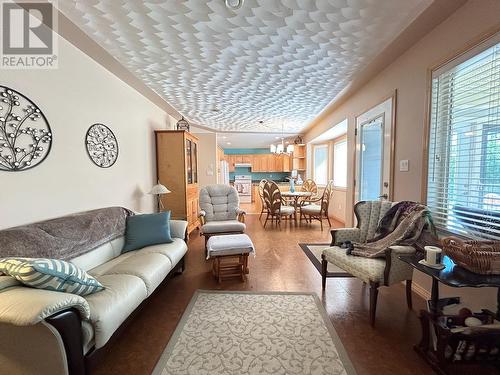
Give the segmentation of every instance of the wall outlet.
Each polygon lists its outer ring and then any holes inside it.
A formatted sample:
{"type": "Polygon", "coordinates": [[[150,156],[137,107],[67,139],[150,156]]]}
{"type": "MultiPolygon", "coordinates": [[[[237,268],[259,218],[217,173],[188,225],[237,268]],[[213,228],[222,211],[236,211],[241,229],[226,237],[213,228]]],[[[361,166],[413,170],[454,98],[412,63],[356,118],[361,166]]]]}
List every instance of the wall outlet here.
{"type": "Polygon", "coordinates": [[[400,160],[400,166],[399,168],[400,172],[408,172],[409,170],[409,160],[400,160]]]}

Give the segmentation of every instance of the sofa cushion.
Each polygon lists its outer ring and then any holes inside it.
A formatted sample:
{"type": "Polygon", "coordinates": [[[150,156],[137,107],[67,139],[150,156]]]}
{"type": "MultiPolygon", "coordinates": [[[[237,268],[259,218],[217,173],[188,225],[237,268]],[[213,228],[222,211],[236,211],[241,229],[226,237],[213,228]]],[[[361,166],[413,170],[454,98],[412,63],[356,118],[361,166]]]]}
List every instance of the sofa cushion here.
{"type": "Polygon", "coordinates": [[[88,252],[70,260],[74,264],[79,267],[87,271],[96,267],[116,257],[121,254],[121,248],[117,253],[112,244],[112,240],[88,252]]]}
{"type": "Polygon", "coordinates": [[[236,220],[223,220],[221,221],[212,221],[208,222],[202,226],[202,232],[205,234],[221,233],[230,232],[244,232],[246,228],[245,224],[240,222],[236,220]]]}
{"type": "Polygon", "coordinates": [[[179,262],[186,253],[188,248],[186,244],[182,239],[178,238],[174,238],[172,243],[154,245],[143,248],[138,252],[147,254],[150,253],[157,253],[162,254],[168,257],[172,265],[172,269],[179,262]]]}
{"type": "Polygon", "coordinates": [[[132,275],[140,278],[146,286],[148,297],[165,278],[172,268],[172,264],[169,258],[165,255],[157,253],[145,253],[141,250],[133,252],[131,256],[127,257],[106,271],[106,275],[118,274],[125,275],[132,275]]]}
{"type": "Polygon", "coordinates": [[[121,252],[126,252],[139,249],[151,245],[163,243],[168,243],[173,242],[170,233],[170,211],[151,214],[136,215],[127,217],[126,223],[125,244],[121,252]]]}
{"type": "Polygon", "coordinates": [[[5,258],[0,260],[0,271],[15,278],[22,283],[26,285],[34,288],[66,292],[83,296],[101,291],[103,287],[99,282],[86,272],[75,265],[71,263],[56,259],[36,258],[5,258]]]}
{"type": "Polygon", "coordinates": [[[94,326],[95,344],[96,348],[103,347],[115,331],[139,305],[147,296],[147,290],[145,285],[141,278],[131,275],[119,274],[100,275],[96,278],[106,287],[102,292],[84,297],[90,306],[90,320],[94,326]]]}
{"type": "Polygon", "coordinates": [[[118,256],[96,267],[89,270],[88,273],[95,277],[96,276],[102,275],[106,274],[108,270],[112,268],[127,258],[133,255],[133,252],[128,252],[130,253],[125,253],[118,256]]]}
{"type": "Polygon", "coordinates": [[[368,283],[371,281],[383,283],[384,279],[385,260],[378,258],[369,258],[346,254],[346,250],[336,246],[335,246],[324,249],[322,253],[325,257],[327,261],[341,268],[352,275],[368,283]]]}

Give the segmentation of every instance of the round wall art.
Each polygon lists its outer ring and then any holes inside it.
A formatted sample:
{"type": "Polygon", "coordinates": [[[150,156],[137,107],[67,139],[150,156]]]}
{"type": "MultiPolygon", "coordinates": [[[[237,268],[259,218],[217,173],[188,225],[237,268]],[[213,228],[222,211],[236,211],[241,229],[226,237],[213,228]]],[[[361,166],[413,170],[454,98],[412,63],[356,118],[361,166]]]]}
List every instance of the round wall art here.
{"type": "Polygon", "coordinates": [[[87,130],[85,141],[87,152],[91,160],[98,166],[102,168],[109,168],[115,163],[118,157],[118,142],[113,132],[106,125],[97,123],[99,124],[94,124],[87,130]]]}
{"type": "Polygon", "coordinates": [[[52,135],[50,127],[46,118],[39,108],[31,100],[15,90],[0,85],[0,171],[20,171],[32,168],[44,161],[50,151],[52,142],[52,135]]]}

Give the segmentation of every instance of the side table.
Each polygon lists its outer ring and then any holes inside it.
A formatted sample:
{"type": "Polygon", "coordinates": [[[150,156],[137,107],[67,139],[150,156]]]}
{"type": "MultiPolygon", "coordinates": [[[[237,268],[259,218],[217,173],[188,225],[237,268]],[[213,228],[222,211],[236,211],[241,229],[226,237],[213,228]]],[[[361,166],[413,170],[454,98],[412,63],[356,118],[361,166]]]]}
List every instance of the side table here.
{"type": "MultiPolygon", "coordinates": [[[[472,287],[476,288],[487,287],[498,287],[496,319],[500,320],[500,275],[482,275],[473,273],[458,266],[447,256],[443,256],[444,269],[439,270],[424,266],[418,262],[423,258],[423,254],[418,253],[410,255],[400,255],[399,259],[409,264],[414,268],[424,273],[432,278],[431,300],[429,304],[429,312],[422,310],[420,314],[420,318],[422,329],[422,338],[419,344],[415,346],[415,350],[432,366],[437,373],[445,375],[451,374],[455,375],[475,373],[477,368],[486,371],[486,367],[499,369],[500,357],[497,352],[494,357],[480,359],[480,357],[459,362],[453,362],[447,353],[449,343],[461,340],[467,348],[480,346],[485,345],[498,351],[500,347],[500,334],[497,330],[481,334],[469,335],[453,334],[442,322],[442,308],[449,304],[460,302],[460,297],[439,299],[439,283],[454,287],[472,287]]],[[[483,314],[494,316],[493,312],[483,309],[483,314]]]]}

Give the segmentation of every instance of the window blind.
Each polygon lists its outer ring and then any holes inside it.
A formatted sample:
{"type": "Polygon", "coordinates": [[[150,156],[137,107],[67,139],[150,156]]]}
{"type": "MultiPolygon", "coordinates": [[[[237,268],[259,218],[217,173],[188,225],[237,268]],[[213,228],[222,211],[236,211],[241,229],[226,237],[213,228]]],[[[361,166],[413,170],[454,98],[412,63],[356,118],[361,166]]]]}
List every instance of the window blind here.
{"type": "Polygon", "coordinates": [[[432,77],[428,169],[427,202],[437,228],[444,231],[480,239],[500,239],[500,39],[498,34],[466,55],[434,71],[432,77]]]}

